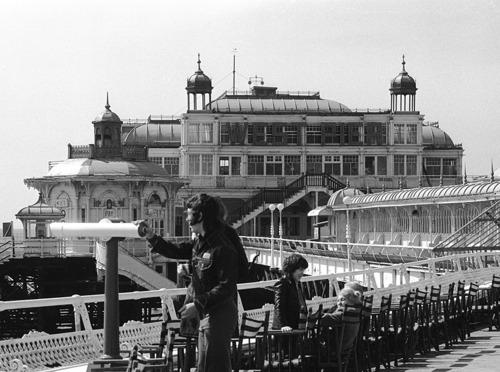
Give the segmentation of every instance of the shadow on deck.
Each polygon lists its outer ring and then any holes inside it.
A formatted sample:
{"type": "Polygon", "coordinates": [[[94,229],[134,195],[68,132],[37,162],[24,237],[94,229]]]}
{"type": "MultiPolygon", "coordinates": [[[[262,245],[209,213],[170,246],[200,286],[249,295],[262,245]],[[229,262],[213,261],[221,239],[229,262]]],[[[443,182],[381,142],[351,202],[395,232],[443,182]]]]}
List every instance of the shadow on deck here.
{"type": "Polygon", "coordinates": [[[423,356],[417,355],[409,363],[401,364],[397,367],[391,366],[390,370],[394,372],[405,371],[418,372],[422,371],[429,372],[466,371],[483,372],[500,371],[500,331],[490,331],[486,328],[472,333],[470,338],[461,343],[455,344],[451,349],[443,349],[438,352],[434,351],[430,352],[423,356]]]}

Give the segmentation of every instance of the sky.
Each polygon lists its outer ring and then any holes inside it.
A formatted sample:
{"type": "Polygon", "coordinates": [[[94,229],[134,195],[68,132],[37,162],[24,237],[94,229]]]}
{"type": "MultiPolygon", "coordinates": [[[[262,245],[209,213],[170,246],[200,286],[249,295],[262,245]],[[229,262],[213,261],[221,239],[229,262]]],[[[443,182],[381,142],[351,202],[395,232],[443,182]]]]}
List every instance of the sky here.
{"type": "Polygon", "coordinates": [[[131,1],[3,0],[0,12],[0,154],[3,165],[0,170],[0,220],[9,222],[20,209],[36,201],[37,193],[23,185],[24,178],[43,176],[48,172],[48,161],[67,159],[67,143],[80,145],[92,143],[92,119],[104,109],[106,95],[109,91],[111,109],[122,118],[145,118],[151,114],[178,115],[186,109],[186,80],[196,69],[197,52],[201,54],[202,70],[213,79],[215,97],[231,87],[232,53],[236,47],[237,88],[246,90],[248,77],[258,75],[269,85],[285,90],[320,91],[322,97],[338,101],[352,108],[386,108],[390,106],[389,83],[401,70],[401,56],[405,54],[407,70],[417,81],[417,108],[428,121],[437,121],[456,143],[464,144],[464,161],[469,175],[488,174],[493,161],[494,169],[500,168],[500,152],[497,147],[500,131],[500,5],[496,0],[291,0],[131,1]]]}

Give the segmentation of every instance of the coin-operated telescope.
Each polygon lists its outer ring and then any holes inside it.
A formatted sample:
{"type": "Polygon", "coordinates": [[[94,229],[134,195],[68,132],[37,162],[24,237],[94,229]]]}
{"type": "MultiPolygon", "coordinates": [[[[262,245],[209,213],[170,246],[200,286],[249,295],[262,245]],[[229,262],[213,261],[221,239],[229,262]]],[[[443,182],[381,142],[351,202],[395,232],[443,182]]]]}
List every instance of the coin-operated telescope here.
{"type": "Polygon", "coordinates": [[[119,290],[118,286],[119,282],[118,278],[118,241],[127,238],[136,238],[145,237],[146,233],[147,225],[144,221],[140,221],[133,223],[126,223],[122,220],[118,219],[104,219],[97,223],[66,223],[56,222],[50,224],[51,236],[62,238],[75,238],[79,237],[94,238],[98,238],[106,242],[105,296],[104,307],[104,353],[101,359],[121,359],[119,343],[119,290]]]}

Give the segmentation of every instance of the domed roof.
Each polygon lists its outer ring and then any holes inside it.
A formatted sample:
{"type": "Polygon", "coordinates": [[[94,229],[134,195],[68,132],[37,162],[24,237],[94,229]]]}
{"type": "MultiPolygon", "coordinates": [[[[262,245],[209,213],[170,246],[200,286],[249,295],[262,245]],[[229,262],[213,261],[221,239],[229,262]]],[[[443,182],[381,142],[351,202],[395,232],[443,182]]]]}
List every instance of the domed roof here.
{"type": "Polygon", "coordinates": [[[164,146],[173,145],[177,147],[180,146],[181,138],[181,124],[168,124],[146,123],[133,128],[126,136],[124,140],[124,145],[133,145],[164,146]]]}
{"type": "Polygon", "coordinates": [[[16,214],[16,218],[21,220],[25,219],[36,220],[59,220],[65,217],[64,213],[59,209],[55,207],[49,205],[45,203],[42,193],[40,193],[38,201],[34,204],[29,206],[22,209],[16,214]]]}
{"type": "Polygon", "coordinates": [[[46,177],[76,176],[83,177],[88,176],[125,177],[129,176],[146,177],[171,177],[164,168],[156,164],[149,162],[113,161],[83,158],[68,159],[53,166],[49,171],[46,177]]]}
{"type": "Polygon", "coordinates": [[[339,205],[345,205],[344,200],[345,197],[352,197],[362,195],[364,195],[364,193],[357,189],[347,187],[345,188],[337,191],[332,194],[329,199],[327,203],[327,206],[331,207],[339,205]]]}
{"type": "Polygon", "coordinates": [[[211,79],[206,75],[202,71],[200,66],[201,62],[200,60],[200,56],[198,53],[198,70],[192,76],[188,78],[187,83],[186,90],[190,93],[210,93],[213,88],[211,79]]]}
{"type": "Polygon", "coordinates": [[[98,115],[96,117],[92,123],[94,124],[102,122],[106,122],[117,123],[121,124],[122,122],[118,115],[111,111],[110,108],[109,101],[109,97],[107,93],[107,98],[105,108],[105,110],[98,115]]]}
{"type": "Polygon", "coordinates": [[[430,125],[422,125],[422,144],[425,146],[442,147],[446,147],[446,148],[455,146],[452,140],[448,134],[436,126],[430,125]]]}
{"type": "Polygon", "coordinates": [[[405,69],[405,65],[406,63],[403,55],[403,59],[402,63],[403,69],[391,82],[391,86],[390,91],[395,94],[415,94],[417,89],[416,86],[416,82],[414,78],[409,75],[405,69]]]}

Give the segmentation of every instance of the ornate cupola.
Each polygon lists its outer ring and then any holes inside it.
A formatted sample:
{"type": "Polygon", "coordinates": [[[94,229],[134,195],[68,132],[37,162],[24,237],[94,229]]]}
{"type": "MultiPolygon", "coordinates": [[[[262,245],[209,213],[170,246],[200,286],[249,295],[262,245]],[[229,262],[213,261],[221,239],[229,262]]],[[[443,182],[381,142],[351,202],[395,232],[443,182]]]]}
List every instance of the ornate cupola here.
{"type": "Polygon", "coordinates": [[[402,63],[402,70],[391,82],[390,93],[391,91],[391,112],[412,112],[416,111],[415,106],[416,91],[417,91],[415,79],[409,75],[405,68],[405,64],[406,64],[404,55],[403,54],[402,63]]]}
{"type": "Polygon", "coordinates": [[[49,205],[45,201],[41,192],[39,194],[39,198],[37,202],[22,209],[15,216],[22,222],[24,231],[24,239],[45,239],[50,237],[50,232],[49,227],[50,223],[62,220],[65,216],[64,212],[57,208],[49,205]]]}
{"type": "Polygon", "coordinates": [[[188,112],[190,111],[211,110],[211,93],[213,88],[211,79],[206,75],[202,72],[201,67],[200,54],[198,54],[198,70],[192,76],[188,78],[187,83],[186,89],[187,93],[187,98],[188,112]],[[201,102],[197,101],[201,97],[201,102]],[[206,99],[208,94],[208,100],[206,99]]]}
{"type": "Polygon", "coordinates": [[[94,158],[114,158],[122,156],[121,131],[122,122],[118,115],[110,110],[109,99],[109,95],[107,94],[105,110],[96,117],[92,122],[94,126],[94,158]]]}

